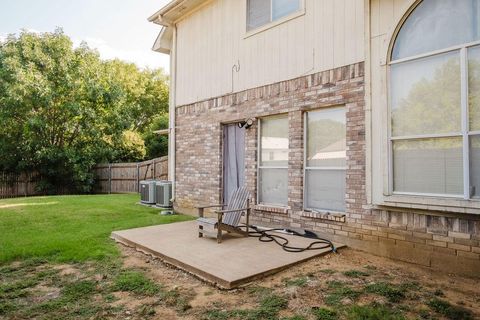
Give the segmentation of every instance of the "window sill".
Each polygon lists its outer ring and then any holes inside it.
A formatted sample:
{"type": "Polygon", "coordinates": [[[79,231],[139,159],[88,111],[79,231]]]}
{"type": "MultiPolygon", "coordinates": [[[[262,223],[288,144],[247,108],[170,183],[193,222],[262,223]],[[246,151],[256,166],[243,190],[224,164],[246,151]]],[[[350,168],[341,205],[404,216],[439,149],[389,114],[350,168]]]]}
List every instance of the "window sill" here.
{"type": "Polygon", "coordinates": [[[346,217],[345,213],[339,212],[320,210],[314,211],[310,211],[306,209],[301,213],[302,217],[305,217],[315,219],[332,221],[345,223],[345,219],[346,217]]]}
{"type": "Polygon", "coordinates": [[[260,27],[247,31],[244,37],[244,39],[246,39],[254,35],[265,31],[275,27],[279,25],[289,21],[305,15],[306,11],[305,8],[301,9],[301,10],[274,21],[260,27]]]}
{"type": "Polygon", "coordinates": [[[287,207],[276,206],[268,205],[258,204],[254,206],[254,210],[262,211],[267,212],[281,214],[288,214],[291,208],[287,207]]]}
{"type": "Polygon", "coordinates": [[[480,199],[475,199],[467,200],[456,198],[445,198],[433,196],[407,195],[393,194],[395,195],[383,195],[383,201],[377,203],[373,203],[377,206],[395,207],[402,208],[447,212],[467,214],[473,214],[480,215],[480,199]]]}

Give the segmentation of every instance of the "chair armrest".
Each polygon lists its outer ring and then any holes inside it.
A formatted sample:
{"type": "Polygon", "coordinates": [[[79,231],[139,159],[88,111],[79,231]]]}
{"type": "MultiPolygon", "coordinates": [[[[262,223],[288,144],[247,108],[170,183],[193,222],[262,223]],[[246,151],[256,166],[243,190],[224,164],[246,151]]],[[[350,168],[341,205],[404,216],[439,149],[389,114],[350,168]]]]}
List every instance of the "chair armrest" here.
{"type": "Polygon", "coordinates": [[[210,208],[222,208],[226,205],[222,204],[217,204],[219,205],[214,205],[200,206],[194,207],[197,209],[198,215],[201,218],[205,217],[204,216],[204,210],[210,208]]]}
{"type": "Polygon", "coordinates": [[[226,205],[222,204],[218,204],[216,205],[211,205],[201,206],[197,206],[194,208],[199,209],[215,208],[221,207],[223,207],[226,205]]]}
{"type": "Polygon", "coordinates": [[[242,211],[246,211],[252,209],[248,207],[247,208],[243,208],[230,210],[216,210],[215,213],[221,214],[235,212],[242,211]]]}

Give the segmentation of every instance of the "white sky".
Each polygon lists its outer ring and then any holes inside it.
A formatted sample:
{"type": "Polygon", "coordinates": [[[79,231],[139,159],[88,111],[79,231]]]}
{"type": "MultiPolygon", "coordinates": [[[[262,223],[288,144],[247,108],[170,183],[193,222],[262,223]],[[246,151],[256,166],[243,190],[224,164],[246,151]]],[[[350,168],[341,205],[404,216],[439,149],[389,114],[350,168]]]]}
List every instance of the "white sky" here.
{"type": "Polygon", "coordinates": [[[103,59],[109,59],[116,58],[135,63],[140,67],[156,68],[161,67],[169,72],[169,56],[151,51],[151,48],[161,28],[161,27],[147,21],[148,17],[170,1],[168,0],[0,0],[0,40],[4,39],[9,33],[18,33],[21,29],[25,29],[36,32],[52,32],[57,27],[62,27],[66,35],[70,36],[76,46],[82,41],[86,41],[90,47],[97,49],[103,59]]]}

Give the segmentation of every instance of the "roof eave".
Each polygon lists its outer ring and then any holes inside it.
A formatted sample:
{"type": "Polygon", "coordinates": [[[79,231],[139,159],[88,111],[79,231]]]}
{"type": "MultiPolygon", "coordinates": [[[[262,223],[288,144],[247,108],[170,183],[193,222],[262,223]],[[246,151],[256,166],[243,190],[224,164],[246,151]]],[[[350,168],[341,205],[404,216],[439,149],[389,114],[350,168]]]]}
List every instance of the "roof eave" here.
{"type": "Polygon", "coordinates": [[[203,4],[209,0],[173,0],[161,9],[148,18],[149,21],[158,24],[166,26],[172,26],[174,22],[175,22],[190,12],[203,4]]]}
{"type": "Polygon", "coordinates": [[[148,18],[148,21],[152,22],[157,23],[157,20],[166,13],[168,12],[181,2],[184,0],[173,0],[152,15],[148,18]]]}
{"type": "Polygon", "coordinates": [[[182,3],[187,2],[189,1],[187,0],[173,0],[166,5],[158,11],[148,18],[148,21],[158,24],[163,25],[171,25],[171,21],[168,21],[164,16],[175,11],[182,3]]]}
{"type": "Polygon", "coordinates": [[[172,28],[166,27],[164,26],[157,37],[153,46],[151,50],[169,55],[171,51],[172,39],[173,35],[172,28]]]}

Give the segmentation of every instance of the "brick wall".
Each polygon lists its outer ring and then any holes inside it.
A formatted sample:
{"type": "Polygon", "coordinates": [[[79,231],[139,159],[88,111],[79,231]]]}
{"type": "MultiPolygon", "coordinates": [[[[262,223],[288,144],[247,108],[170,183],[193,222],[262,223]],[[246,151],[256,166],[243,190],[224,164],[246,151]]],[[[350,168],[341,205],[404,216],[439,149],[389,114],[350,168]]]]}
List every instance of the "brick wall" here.
{"type": "MultiPolygon", "coordinates": [[[[365,185],[365,156],[366,152],[365,133],[364,64],[360,63],[236,93],[189,105],[177,107],[176,140],[176,189],[175,202],[177,209],[186,213],[194,213],[193,207],[198,204],[222,202],[222,124],[234,122],[248,118],[256,118],[279,114],[288,114],[289,124],[288,208],[271,208],[255,204],[253,221],[261,225],[298,227],[314,230],[326,237],[372,253],[431,267],[472,274],[480,269],[480,222],[467,217],[430,212],[396,211],[374,208],[367,204],[365,185]],[[346,210],[344,217],[303,212],[303,156],[304,152],[303,115],[305,111],[342,105],[346,107],[347,133],[346,210]]],[[[246,133],[246,182],[255,203],[257,174],[257,121],[246,133]]]]}

